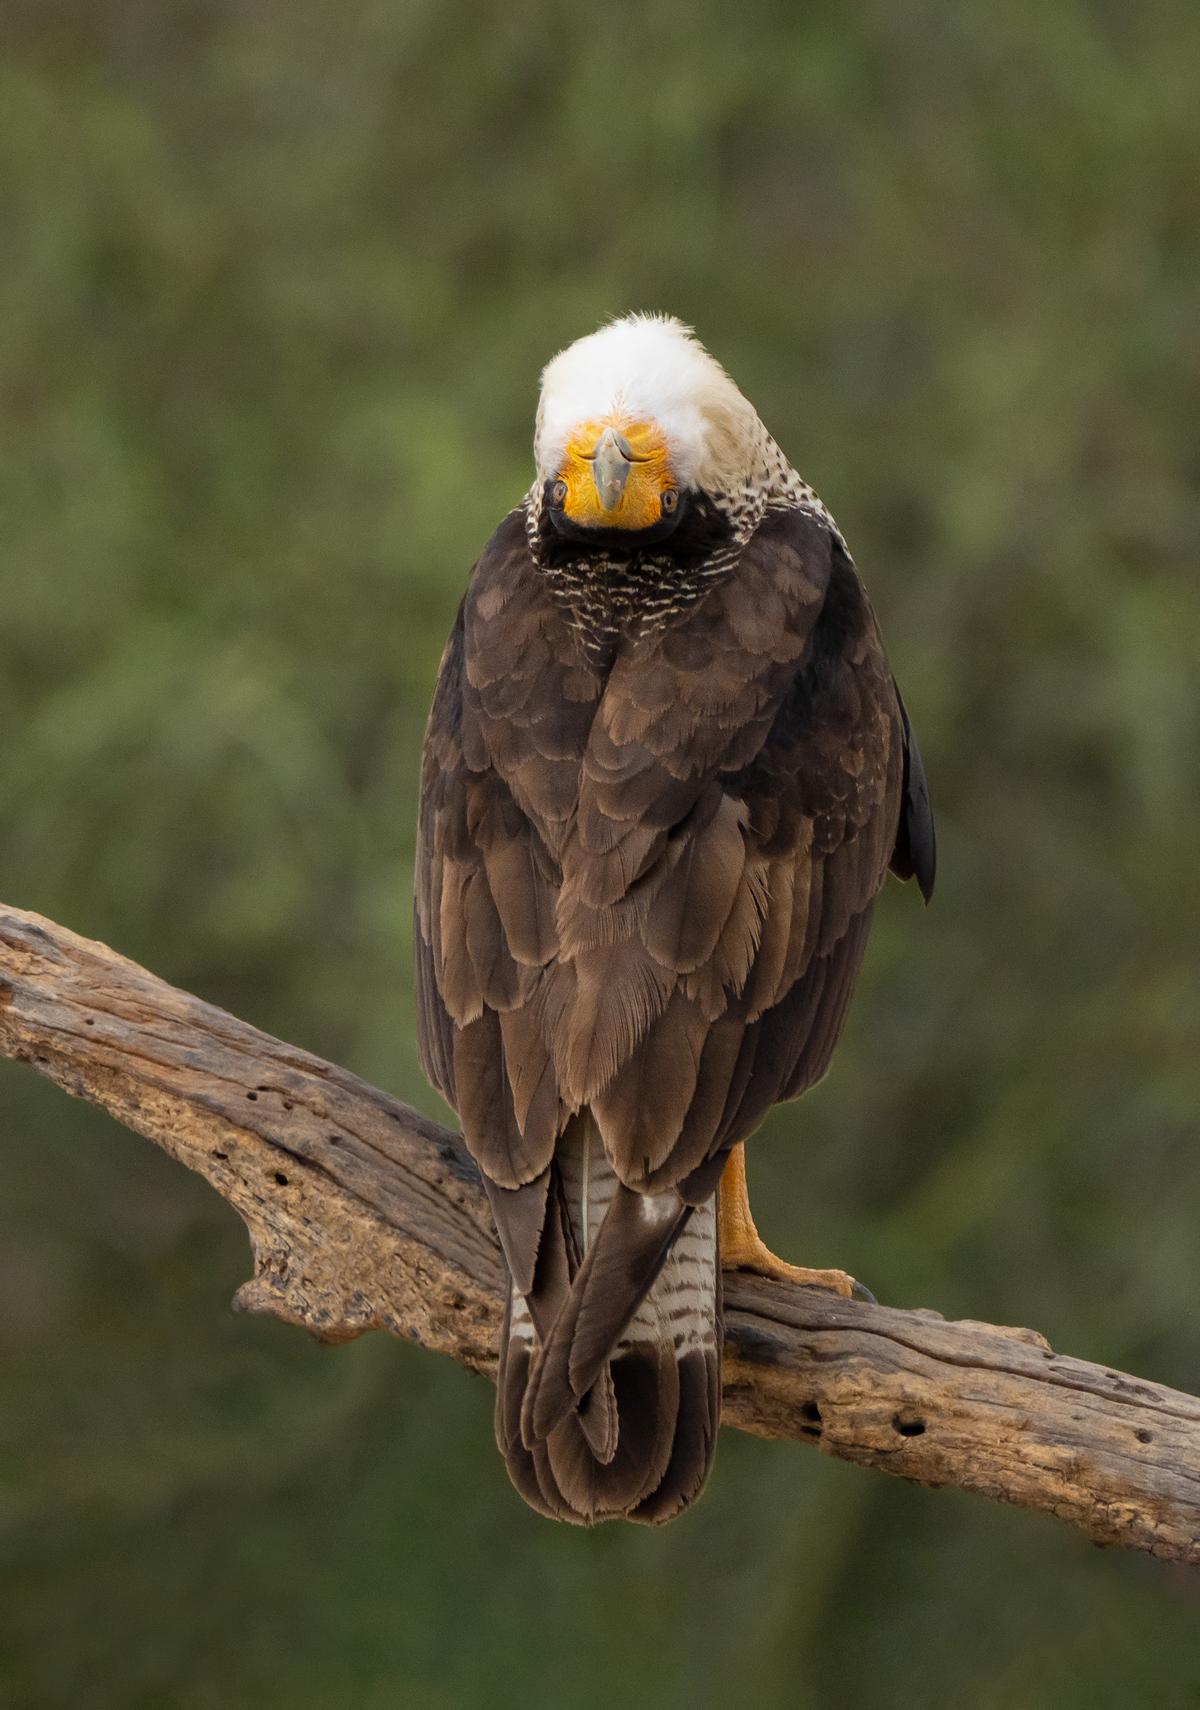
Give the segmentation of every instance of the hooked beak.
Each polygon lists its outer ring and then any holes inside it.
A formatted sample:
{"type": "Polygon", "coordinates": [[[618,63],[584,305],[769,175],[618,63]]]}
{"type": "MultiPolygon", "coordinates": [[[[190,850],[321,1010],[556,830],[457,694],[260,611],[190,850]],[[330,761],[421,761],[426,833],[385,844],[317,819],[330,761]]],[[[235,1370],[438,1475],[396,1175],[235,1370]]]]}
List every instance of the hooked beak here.
{"type": "Polygon", "coordinates": [[[592,458],[592,477],[601,506],[607,513],[616,510],[620,504],[625,489],[634,455],[628,440],[616,429],[609,426],[597,442],[592,458]]]}

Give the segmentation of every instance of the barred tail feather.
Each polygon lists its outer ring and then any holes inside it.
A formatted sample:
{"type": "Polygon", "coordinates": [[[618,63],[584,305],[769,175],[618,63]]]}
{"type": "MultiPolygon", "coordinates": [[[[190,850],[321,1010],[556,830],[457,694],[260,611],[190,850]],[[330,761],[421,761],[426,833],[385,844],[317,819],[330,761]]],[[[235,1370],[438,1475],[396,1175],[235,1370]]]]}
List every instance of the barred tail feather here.
{"type": "Polygon", "coordinates": [[[646,1522],[668,1521],[699,1494],[711,1468],[719,1422],[721,1330],[715,1199],[688,1206],[673,1191],[647,1198],[624,1187],[616,1177],[591,1117],[585,1111],[570,1124],[554,1155],[552,1198],[564,1211],[560,1224],[550,1208],[537,1267],[561,1278],[561,1254],[565,1250],[571,1283],[553,1290],[553,1311],[536,1285],[525,1295],[513,1284],[501,1345],[496,1432],[512,1480],[526,1501],[543,1513],[581,1525],[621,1517],[646,1522]],[[560,1248],[558,1262],[546,1254],[547,1242],[560,1248]]]}

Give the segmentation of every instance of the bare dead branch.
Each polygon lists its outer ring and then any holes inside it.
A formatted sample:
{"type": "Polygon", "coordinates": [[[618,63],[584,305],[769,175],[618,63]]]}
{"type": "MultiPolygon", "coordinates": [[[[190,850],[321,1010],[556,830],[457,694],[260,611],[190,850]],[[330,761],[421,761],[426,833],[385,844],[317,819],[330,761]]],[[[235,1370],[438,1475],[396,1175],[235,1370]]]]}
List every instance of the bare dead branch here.
{"type": "MultiPolygon", "coordinates": [[[[167,984],[105,947],[29,913],[0,906],[0,1053],[30,1064],[74,1095],[92,1100],[207,1179],[245,1220],[254,1253],[254,1276],[235,1296],[240,1310],[273,1314],[332,1343],[384,1328],[489,1374],[494,1370],[503,1273],[484,1195],[460,1141],[447,1130],[342,1069],[294,1048],[167,984]]],[[[731,1274],[727,1279],[726,1423],[763,1436],[807,1440],[840,1457],[930,1485],[952,1485],[1056,1515],[1102,1543],[1124,1545],[1180,1562],[1200,1563],[1200,1399],[1056,1353],[1037,1333],[840,1300],[816,1291],[731,1274]]]]}

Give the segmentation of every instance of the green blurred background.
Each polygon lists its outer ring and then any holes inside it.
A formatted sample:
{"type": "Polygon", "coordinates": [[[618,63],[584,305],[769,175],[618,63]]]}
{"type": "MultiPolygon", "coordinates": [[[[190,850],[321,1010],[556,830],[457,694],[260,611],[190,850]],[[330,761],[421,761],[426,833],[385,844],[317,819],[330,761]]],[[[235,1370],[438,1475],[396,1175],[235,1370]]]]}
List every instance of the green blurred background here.
{"type": "MultiPolygon", "coordinates": [[[[1062,1348],[1195,1391],[1200,1382],[1198,921],[1197,282],[1200,277],[1200,12],[1192,0],[997,0],[992,4],[520,6],[357,0],[8,0],[0,33],[1,896],[110,942],[170,978],[435,1110],[415,1065],[408,937],[417,754],[440,649],[474,553],[527,484],[536,377],[549,354],[616,311],[664,307],[692,320],[838,515],[873,593],[933,778],[943,865],[934,909],[896,887],[882,907],[852,1020],[828,1083],[770,1119],[751,1160],[762,1222],[777,1248],[809,1263],[846,1265],[892,1303],[1039,1327],[1062,1348]]],[[[205,1186],[99,1114],[5,1064],[0,1222],[0,1704],[20,1710],[296,1710],[749,1705],[858,1710],[925,1704],[1027,1710],[1200,1704],[1200,1580],[1144,1559],[1096,1550],[1055,1523],[727,1433],[706,1501],[666,1532],[559,1530],[522,1509],[492,1449],[489,1386],[421,1350],[372,1338],[336,1353],[227,1307],[248,1266],[241,1225],[205,1186]]]]}

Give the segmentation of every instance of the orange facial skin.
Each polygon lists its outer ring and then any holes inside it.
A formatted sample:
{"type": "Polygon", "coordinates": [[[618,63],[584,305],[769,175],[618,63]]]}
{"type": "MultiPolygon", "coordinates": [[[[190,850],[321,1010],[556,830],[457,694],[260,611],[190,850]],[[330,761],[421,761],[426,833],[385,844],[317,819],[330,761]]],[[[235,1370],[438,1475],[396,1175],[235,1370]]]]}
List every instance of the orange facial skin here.
{"type": "Polygon", "coordinates": [[[642,530],[657,525],[673,507],[678,497],[665,439],[656,424],[627,420],[616,415],[582,423],[576,428],[566,446],[558,477],[566,491],[561,506],[569,522],[583,528],[642,530]]]}

